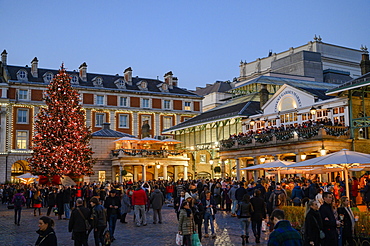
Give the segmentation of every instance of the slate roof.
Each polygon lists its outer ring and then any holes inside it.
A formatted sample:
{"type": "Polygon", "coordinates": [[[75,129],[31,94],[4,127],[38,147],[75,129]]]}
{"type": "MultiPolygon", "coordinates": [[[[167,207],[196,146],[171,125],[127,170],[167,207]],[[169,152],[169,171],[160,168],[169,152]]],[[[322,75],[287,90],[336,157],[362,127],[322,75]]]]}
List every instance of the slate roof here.
{"type": "MultiPolygon", "coordinates": [[[[126,89],[122,89],[118,88],[114,83],[118,78],[124,80],[124,76],[118,75],[111,75],[92,73],[87,73],[87,82],[83,82],[79,77],[79,71],[66,71],[70,75],[76,75],[79,80],[79,84],[72,84],[73,87],[80,88],[85,88],[104,89],[122,91],[132,91],[150,93],[155,93],[171,95],[176,95],[196,97],[200,98],[202,97],[188,90],[174,86],[173,85],[173,89],[169,89],[169,92],[163,92],[156,86],[164,82],[163,81],[155,79],[142,78],[138,77],[132,77],[132,85],[126,84],[126,89]],[[92,80],[96,77],[101,77],[103,80],[103,87],[94,87],[92,80]],[[148,90],[143,92],[136,84],[141,81],[146,81],[148,90]]],[[[27,71],[28,81],[22,82],[23,83],[38,83],[45,84],[43,77],[44,73],[50,72],[56,75],[60,71],[51,69],[38,68],[38,77],[34,78],[31,73],[31,67],[27,66],[26,67],[18,66],[7,65],[6,67],[13,82],[18,81],[17,77],[17,73],[20,69],[24,69],[27,71]]]]}
{"type": "Polygon", "coordinates": [[[334,88],[327,91],[326,93],[327,95],[331,95],[339,92],[348,90],[353,89],[359,87],[370,85],[370,72],[369,72],[357,78],[353,79],[334,88]]]}
{"type": "Polygon", "coordinates": [[[247,85],[252,84],[269,84],[283,86],[281,85],[287,84],[293,87],[295,87],[306,91],[318,97],[319,99],[324,100],[328,99],[333,97],[325,95],[328,90],[336,87],[337,85],[335,84],[320,82],[311,81],[294,79],[277,77],[267,76],[261,76],[259,77],[254,79],[236,87],[235,89],[241,88],[247,85]]]}
{"type": "Polygon", "coordinates": [[[193,92],[196,94],[202,96],[204,96],[214,92],[226,92],[231,89],[232,89],[231,83],[230,82],[218,81],[211,85],[207,85],[206,87],[202,88],[201,87],[197,87],[196,91],[193,92]]]}
{"type": "Polygon", "coordinates": [[[167,132],[180,129],[199,124],[203,124],[212,122],[233,117],[240,116],[248,116],[260,113],[259,93],[253,93],[255,94],[243,95],[235,98],[217,107],[203,113],[188,120],[170,128],[164,131],[167,132]]]}
{"type": "Polygon", "coordinates": [[[102,129],[93,133],[92,134],[93,137],[113,137],[117,138],[126,137],[135,137],[135,136],[128,134],[116,131],[109,129],[102,129]]]}
{"type": "Polygon", "coordinates": [[[331,69],[327,69],[323,71],[323,78],[324,82],[335,84],[341,84],[346,82],[352,80],[352,77],[350,77],[350,73],[348,72],[331,69]]]}

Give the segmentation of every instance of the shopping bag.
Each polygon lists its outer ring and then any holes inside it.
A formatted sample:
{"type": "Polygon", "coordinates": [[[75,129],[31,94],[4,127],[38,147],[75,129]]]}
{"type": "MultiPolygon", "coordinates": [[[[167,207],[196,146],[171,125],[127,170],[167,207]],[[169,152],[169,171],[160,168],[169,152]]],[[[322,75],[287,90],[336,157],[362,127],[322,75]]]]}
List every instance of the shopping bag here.
{"type": "Polygon", "coordinates": [[[183,245],[183,235],[181,235],[178,233],[177,232],[176,239],[176,245],[183,245]]]}
{"type": "Polygon", "coordinates": [[[266,221],[263,220],[262,223],[262,227],[261,225],[262,232],[266,232],[267,230],[267,225],[266,221]]]}
{"type": "Polygon", "coordinates": [[[202,246],[200,241],[198,233],[194,232],[192,235],[192,246],[202,246]]]}

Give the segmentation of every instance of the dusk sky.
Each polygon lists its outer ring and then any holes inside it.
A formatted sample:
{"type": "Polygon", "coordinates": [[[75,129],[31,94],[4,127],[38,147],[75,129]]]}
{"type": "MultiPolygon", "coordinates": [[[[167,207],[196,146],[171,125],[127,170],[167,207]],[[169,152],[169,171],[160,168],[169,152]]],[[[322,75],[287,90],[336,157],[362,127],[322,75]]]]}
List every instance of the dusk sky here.
{"type": "Polygon", "coordinates": [[[80,64],[86,61],[89,73],[122,74],[125,68],[132,67],[134,76],[145,78],[159,78],[163,81],[163,75],[170,70],[178,78],[180,87],[191,89],[221,80],[231,80],[239,75],[239,64],[241,60],[250,62],[268,55],[269,50],[278,53],[305,44],[313,39],[314,35],[320,35],[323,42],[358,49],[363,45],[370,47],[370,33],[368,25],[370,1],[318,0],[310,1],[290,0],[270,1],[256,0],[212,1],[202,0],[192,1],[170,0],[166,1],[156,0],[147,1],[137,0],[75,1],[31,1],[20,0],[14,1],[0,0],[0,18],[1,26],[0,51],[7,49],[9,65],[29,65],[34,56],[39,59],[39,67],[57,69],[63,61],[67,70],[77,70],[80,64]]]}

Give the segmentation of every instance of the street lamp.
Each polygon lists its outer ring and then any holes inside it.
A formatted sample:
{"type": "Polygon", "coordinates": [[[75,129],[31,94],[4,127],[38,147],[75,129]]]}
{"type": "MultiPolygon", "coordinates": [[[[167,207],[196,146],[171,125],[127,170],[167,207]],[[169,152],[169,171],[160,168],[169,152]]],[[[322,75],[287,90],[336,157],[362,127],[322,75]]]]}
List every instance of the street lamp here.
{"type": "Polygon", "coordinates": [[[312,106],[310,110],[310,113],[313,115],[315,115],[317,111],[315,107],[312,106]]]}
{"type": "Polygon", "coordinates": [[[255,120],[252,119],[250,122],[250,125],[253,126],[255,125],[255,120]]]}

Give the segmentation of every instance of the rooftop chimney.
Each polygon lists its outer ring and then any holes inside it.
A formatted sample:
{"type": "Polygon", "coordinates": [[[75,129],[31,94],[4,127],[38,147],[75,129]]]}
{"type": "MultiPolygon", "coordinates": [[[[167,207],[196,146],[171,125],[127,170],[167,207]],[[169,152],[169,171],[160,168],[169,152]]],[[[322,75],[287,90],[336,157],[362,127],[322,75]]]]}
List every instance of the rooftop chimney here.
{"type": "Polygon", "coordinates": [[[129,67],[125,69],[124,72],[124,77],[125,81],[131,83],[132,81],[132,69],[133,68],[129,67]]]}
{"type": "Polygon", "coordinates": [[[1,54],[1,59],[3,66],[6,66],[7,64],[7,53],[5,49],[4,50],[1,54]]]}
{"type": "Polygon", "coordinates": [[[110,123],[103,123],[103,129],[108,130],[110,130],[110,123]]]}
{"type": "Polygon", "coordinates": [[[164,76],[164,81],[167,85],[168,83],[169,88],[172,89],[173,87],[173,75],[172,71],[167,72],[164,76]]]}
{"type": "Polygon", "coordinates": [[[38,60],[36,56],[31,62],[31,73],[33,77],[37,78],[38,76],[38,60]]]}
{"type": "Polygon", "coordinates": [[[172,82],[173,86],[177,87],[178,85],[178,78],[177,77],[173,77],[172,80],[172,82]]]}
{"type": "Polygon", "coordinates": [[[361,70],[361,74],[363,75],[370,72],[370,67],[369,54],[367,50],[367,48],[365,49],[363,49],[362,59],[360,64],[361,70]]]}
{"type": "Polygon", "coordinates": [[[267,89],[267,85],[265,84],[261,84],[261,88],[262,87],[260,91],[260,107],[261,109],[263,105],[268,101],[269,97],[269,93],[267,89]]]}
{"type": "Polygon", "coordinates": [[[87,80],[87,65],[85,61],[84,63],[80,65],[79,70],[79,76],[82,81],[86,82],[87,80]]]}

